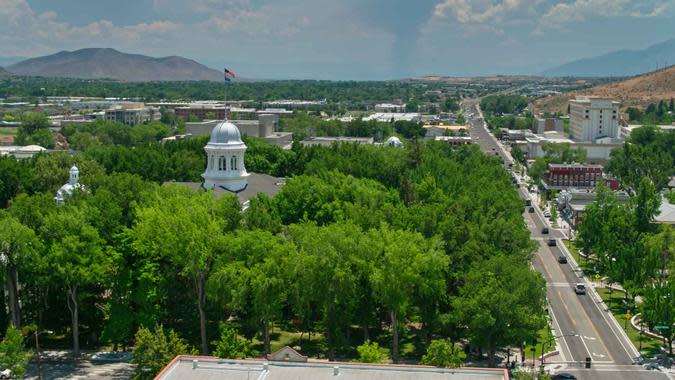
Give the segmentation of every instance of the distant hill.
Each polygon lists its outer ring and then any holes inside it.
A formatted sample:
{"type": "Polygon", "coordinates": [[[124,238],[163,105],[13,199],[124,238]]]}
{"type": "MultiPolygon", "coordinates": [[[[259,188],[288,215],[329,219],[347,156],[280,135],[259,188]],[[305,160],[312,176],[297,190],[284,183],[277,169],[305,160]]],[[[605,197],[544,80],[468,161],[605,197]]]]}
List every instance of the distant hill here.
{"type": "Polygon", "coordinates": [[[7,69],[14,74],[29,76],[79,78],[88,79],[97,79],[106,78],[132,82],[157,81],[222,80],[222,73],[218,71],[207,67],[193,60],[177,56],[173,56],[156,58],[137,54],[131,54],[123,53],[111,48],[87,48],[74,51],[64,51],[51,55],[28,59],[11,65],[7,69]]]}
{"type": "Polygon", "coordinates": [[[11,73],[5,69],[1,67],[0,68],[0,78],[7,78],[11,76],[11,73]]]}
{"type": "Polygon", "coordinates": [[[675,38],[650,46],[642,50],[622,50],[608,53],[604,55],[582,59],[570,62],[557,67],[546,70],[541,74],[548,76],[604,77],[613,76],[623,77],[636,75],[649,72],[669,64],[675,64],[675,38]]]}
{"type": "Polygon", "coordinates": [[[622,103],[622,107],[633,106],[643,106],[662,100],[669,100],[675,97],[675,65],[663,69],[642,75],[637,76],[624,80],[594,87],[587,89],[559,95],[542,98],[534,102],[535,111],[566,112],[568,100],[578,95],[600,96],[614,99],[622,103]]]}

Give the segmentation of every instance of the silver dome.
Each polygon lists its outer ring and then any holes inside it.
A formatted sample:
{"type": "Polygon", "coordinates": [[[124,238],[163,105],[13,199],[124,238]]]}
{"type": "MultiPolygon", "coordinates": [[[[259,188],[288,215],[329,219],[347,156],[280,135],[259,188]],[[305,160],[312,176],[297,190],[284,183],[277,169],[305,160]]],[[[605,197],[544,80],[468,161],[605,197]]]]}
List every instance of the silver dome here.
{"type": "Polygon", "coordinates": [[[215,126],[212,131],[209,143],[216,144],[242,144],[241,136],[239,130],[233,123],[226,121],[222,121],[215,126]]]}

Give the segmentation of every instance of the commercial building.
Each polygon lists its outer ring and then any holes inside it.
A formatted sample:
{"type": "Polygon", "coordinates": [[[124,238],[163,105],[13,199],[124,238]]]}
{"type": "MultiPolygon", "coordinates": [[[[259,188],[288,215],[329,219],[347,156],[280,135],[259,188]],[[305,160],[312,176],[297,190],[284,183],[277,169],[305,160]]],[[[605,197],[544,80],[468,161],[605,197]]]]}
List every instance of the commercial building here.
{"type": "Polygon", "coordinates": [[[438,125],[430,124],[426,124],[422,126],[426,131],[425,137],[429,138],[433,138],[439,136],[444,136],[461,135],[468,134],[467,127],[464,125],[456,125],[436,124],[438,125]]]}
{"type": "Polygon", "coordinates": [[[528,159],[534,159],[538,157],[543,157],[545,154],[543,147],[547,144],[569,144],[572,149],[581,148],[586,151],[586,162],[591,163],[603,163],[609,160],[611,151],[614,149],[622,146],[623,142],[617,139],[608,138],[602,139],[598,139],[594,142],[581,142],[570,139],[556,132],[547,132],[542,135],[536,135],[526,130],[522,140],[519,140],[511,146],[518,146],[521,150],[525,152],[528,159]]]}
{"type": "Polygon", "coordinates": [[[374,143],[374,139],[371,137],[353,137],[340,136],[336,137],[310,137],[300,142],[305,146],[319,145],[324,146],[330,146],[334,144],[346,143],[350,143],[371,145],[374,143]]]}
{"type": "Polygon", "coordinates": [[[361,120],[365,121],[369,121],[374,120],[382,122],[410,121],[419,122],[421,119],[421,115],[418,113],[395,113],[386,112],[382,113],[375,113],[366,117],[361,120]]]}
{"type": "Polygon", "coordinates": [[[136,125],[158,120],[162,117],[158,108],[145,106],[145,103],[123,103],[114,106],[104,112],[104,120],[118,122],[128,125],[136,125]]]}
{"type": "Polygon", "coordinates": [[[398,104],[382,103],[380,104],[376,104],[374,107],[375,112],[390,113],[396,113],[405,112],[405,104],[398,104]]]}
{"type": "MultiPolygon", "coordinates": [[[[634,130],[638,128],[643,127],[643,125],[631,124],[627,124],[629,125],[621,126],[620,131],[620,138],[625,140],[625,139],[629,137],[634,130]]],[[[657,125],[655,126],[665,132],[666,131],[670,131],[675,130],[675,122],[671,125],[657,125]]]]}
{"type": "Polygon", "coordinates": [[[587,165],[576,163],[571,164],[549,164],[548,169],[544,176],[544,185],[547,190],[560,190],[573,188],[582,189],[594,189],[602,179],[608,187],[614,190],[618,189],[619,182],[616,179],[604,176],[602,165],[587,165]]]}
{"type": "Polygon", "coordinates": [[[615,138],[620,138],[619,123],[619,103],[610,99],[595,97],[579,97],[569,101],[570,111],[570,130],[572,138],[576,141],[583,142],[593,142],[598,139],[606,137],[615,138]]]}
{"type": "Polygon", "coordinates": [[[556,118],[535,118],[533,124],[532,131],[538,134],[542,134],[546,132],[564,132],[564,123],[562,119],[556,118]]]}
{"type": "MultiPolygon", "coordinates": [[[[594,202],[597,196],[596,192],[589,190],[577,189],[561,190],[556,197],[556,203],[561,215],[570,225],[575,226],[581,223],[587,206],[594,202]]],[[[629,198],[628,194],[622,191],[618,191],[615,193],[618,202],[623,203],[627,202],[629,198]]]]}
{"type": "Polygon", "coordinates": [[[212,119],[223,120],[229,117],[229,109],[223,106],[216,106],[208,104],[190,104],[189,106],[181,107],[176,107],[174,111],[176,116],[180,117],[187,121],[191,117],[201,120],[208,119],[212,119]]]}
{"type": "Polygon", "coordinates": [[[12,156],[18,159],[32,158],[34,156],[40,153],[48,151],[43,147],[37,145],[17,146],[10,145],[6,146],[0,146],[0,156],[12,156]]]}
{"type": "Polygon", "coordinates": [[[346,362],[311,361],[289,347],[285,347],[265,358],[237,360],[185,355],[178,356],[156,376],[155,380],[189,379],[198,380],[229,380],[250,379],[283,380],[287,379],[302,380],[326,380],[331,379],[354,380],[376,379],[405,380],[413,379],[422,380],[509,380],[508,370],[501,368],[440,368],[424,366],[407,365],[373,364],[346,362]]]}
{"type": "Polygon", "coordinates": [[[437,136],[433,139],[436,141],[442,141],[448,143],[449,145],[456,146],[467,145],[473,143],[472,138],[468,136],[437,136]]]}

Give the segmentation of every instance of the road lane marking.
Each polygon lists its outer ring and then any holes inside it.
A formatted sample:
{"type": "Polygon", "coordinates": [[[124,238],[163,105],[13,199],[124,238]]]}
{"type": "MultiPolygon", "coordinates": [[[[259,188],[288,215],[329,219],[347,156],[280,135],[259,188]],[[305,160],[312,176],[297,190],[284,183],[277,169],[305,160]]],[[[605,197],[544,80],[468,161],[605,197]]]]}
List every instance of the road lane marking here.
{"type": "Polygon", "coordinates": [[[576,329],[576,322],[572,316],[567,305],[564,300],[560,291],[558,289],[557,294],[558,292],[558,296],[564,307],[567,313],[569,318],[572,322],[575,327],[575,331],[576,329]]]}
{"type": "MultiPolygon", "coordinates": [[[[605,351],[609,356],[610,360],[614,362],[615,361],[611,353],[608,349],[604,341],[600,335],[592,320],[590,318],[583,305],[579,300],[580,309],[582,310],[582,311],[585,318],[590,325],[594,332],[605,351]]],[[[594,303],[592,299],[590,300],[594,303]]],[[[583,343],[583,338],[582,341],[583,343]]]]}

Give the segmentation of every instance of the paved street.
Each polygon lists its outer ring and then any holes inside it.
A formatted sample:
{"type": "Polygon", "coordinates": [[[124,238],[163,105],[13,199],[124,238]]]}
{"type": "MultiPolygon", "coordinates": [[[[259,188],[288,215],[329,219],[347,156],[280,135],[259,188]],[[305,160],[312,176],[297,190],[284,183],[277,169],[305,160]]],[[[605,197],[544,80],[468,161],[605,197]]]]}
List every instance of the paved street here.
{"type": "MultiPolygon", "coordinates": [[[[556,363],[547,363],[558,372],[562,371],[572,373],[580,379],[668,379],[664,373],[645,370],[641,366],[632,364],[638,353],[616,321],[604,307],[594,291],[589,291],[584,295],[577,295],[573,288],[575,283],[584,283],[588,289],[591,283],[586,282],[572,257],[568,257],[568,264],[560,264],[557,258],[561,255],[569,256],[564,252],[561,239],[564,235],[560,230],[550,228],[550,234],[542,234],[542,229],[546,224],[540,209],[533,203],[536,213],[530,213],[524,208],[524,218],[532,237],[539,245],[532,264],[545,278],[547,285],[547,296],[550,306],[549,311],[555,335],[567,335],[558,339],[559,357],[563,359],[556,363]],[[585,369],[580,365],[589,356],[592,361],[592,370],[585,369]],[[557,246],[549,247],[547,243],[549,239],[556,239],[557,246]]],[[[486,129],[477,109],[477,100],[464,101],[462,106],[466,115],[473,113],[474,118],[468,118],[470,135],[480,146],[482,150],[490,154],[497,154],[503,158],[506,166],[512,161],[511,157],[486,129]]],[[[530,197],[525,184],[521,181],[518,191],[523,200],[530,197]]]]}

